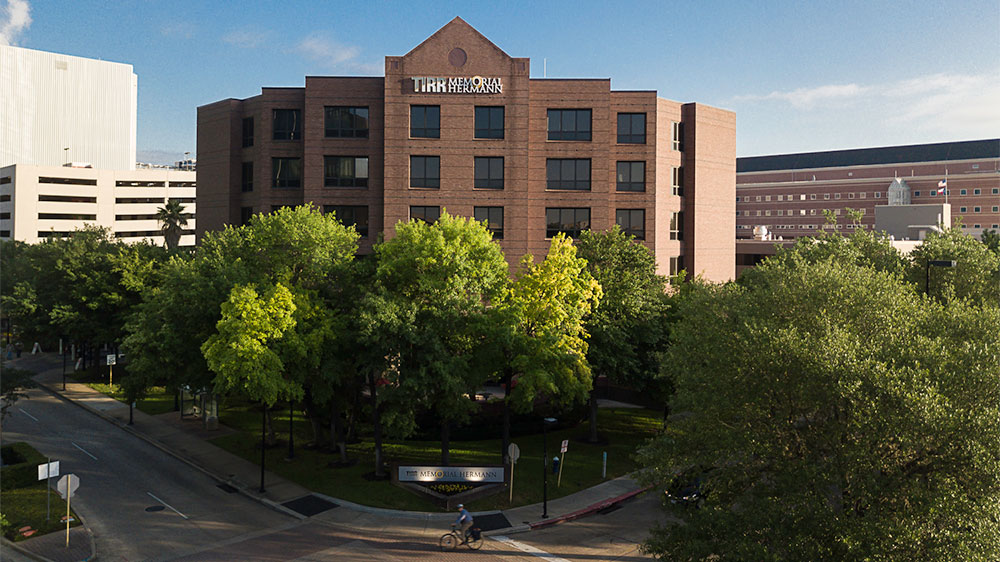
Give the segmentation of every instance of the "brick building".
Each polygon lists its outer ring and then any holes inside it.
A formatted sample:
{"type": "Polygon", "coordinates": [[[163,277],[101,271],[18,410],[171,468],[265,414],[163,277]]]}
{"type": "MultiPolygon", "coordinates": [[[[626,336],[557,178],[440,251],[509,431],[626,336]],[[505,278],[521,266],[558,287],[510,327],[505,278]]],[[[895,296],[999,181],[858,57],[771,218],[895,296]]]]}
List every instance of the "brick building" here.
{"type": "Polygon", "coordinates": [[[378,233],[392,237],[395,223],[413,218],[434,220],[442,210],[487,221],[512,264],[526,253],[544,257],[553,234],[607,229],[616,223],[652,249],[662,272],[681,269],[719,281],[734,277],[735,115],[731,112],[695,103],[683,104],[658,98],[655,91],[612,91],[609,79],[530,79],[530,59],[511,57],[458,17],[404,56],[386,56],[384,77],[306,77],[304,88],[263,88],[261,95],[243,100],[228,99],[198,108],[198,236],[284,205],[311,203],[357,226],[362,235],[361,252],[369,252],[378,233]]]}
{"type": "Polygon", "coordinates": [[[754,226],[766,226],[773,236],[786,239],[814,235],[824,228],[824,210],[829,209],[838,216],[837,230],[848,232],[855,226],[849,220],[847,209],[856,209],[864,213],[860,226],[867,229],[875,228],[875,206],[890,204],[889,193],[896,193],[900,199],[891,204],[924,205],[950,203],[952,224],[957,224],[959,218],[965,232],[978,237],[984,229],[1000,229],[1000,139],[983,140],[737,158],[736,221],[736,238],[752,239],[754,226]],[[947,178],[947,194],[939,191],[939,182],[947,178]]]}

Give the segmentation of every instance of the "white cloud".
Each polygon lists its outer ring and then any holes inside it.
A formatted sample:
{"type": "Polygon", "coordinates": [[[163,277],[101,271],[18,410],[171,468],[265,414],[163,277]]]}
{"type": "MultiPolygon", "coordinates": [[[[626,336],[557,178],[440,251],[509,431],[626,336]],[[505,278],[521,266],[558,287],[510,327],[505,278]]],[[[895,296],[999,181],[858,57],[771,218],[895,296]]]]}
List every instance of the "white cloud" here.
{"type": "Polygon", "coordinates": [[[819,102],[824,102],[836,99],[853,99],[864,94],[869,89],[852,83],[839,85],[827,85],[811,88],[801,88],[786,92],[774,91],[766,95],[748,95],[735,97],[735,101],[754,101],[783,100],[799,108],[812,108],[819,102]]]}
{"type": "Polygon", "coordinates": [[[890,120],[924,130],[953,130],[962,136],[995,136],[1000,129],[1000,87],[1000,72],[991,72],[981,75],[958,75],[938,74],[906,80],[888,86],[882,94],[888,105],[897,108],[890,115],[890,120]]]}
{"type": "Polygon", "coordinates": [[[323,35],[314,33],[301,41],[294,49],[300,53],[313,60],[320,62],[326,67],[330,68],[339,66],[345,63],[351,62],[360,54],[360,47],[342,45],[323,35]]]}
{"type": "Polygon", "coordinates": [[[30,14],[30,4],[25,0],[7,0],[5,8],[0,13],[0,45],[14,45],[19,35],[25,31],[30,25],[32,21],[30,14]]]}
{"type": "Polygon", "coordinates": [[[223,42],[242,48],[248,49],[255,48],[264,44],[270,39],[271,31],[266,31],[244,28],[245,29],[236,30],[226,34],[222,38],[223,42]]]}

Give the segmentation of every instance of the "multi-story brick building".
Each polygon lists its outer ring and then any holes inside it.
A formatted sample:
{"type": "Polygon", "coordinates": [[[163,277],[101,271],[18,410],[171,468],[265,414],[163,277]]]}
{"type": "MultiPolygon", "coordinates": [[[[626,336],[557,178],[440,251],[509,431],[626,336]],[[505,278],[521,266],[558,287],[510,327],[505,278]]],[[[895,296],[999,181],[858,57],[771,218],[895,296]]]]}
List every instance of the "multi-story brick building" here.
{"type": "Polygon", "coordinates": [[[732,112],[694,103],[683,104],[658,98],[655,91],[611,91],[609,79],[531,79],[529,59],[509,56],[458,17],[405,55],[385,57],[385,77],[305,77],[305,88],[263,88],[261,95],[243,100],[224,100],[198,108],[198,234],[246,221],[252,214],[287,205],[314,204],[357,226],[363,236],[361,252],[369,252],[378,232],[392,237],[395,223],[415,217],[433,221],[442,211],[487,221],[512,263],[527,253],[544,257],[550,237],[561,231],[574,235],[585,229],[605,230],[617,223],[654,251],[661,271],[684,269],[718,281],[734,276],[735,118],[732,112]]]}
{"type": "Polygon", "coordinates": [[[832,210],[838,217],[836,229],[846,232],[855,227],[848,218],[847,209],[856,209],[864,213],[860,226],[869,229],[875,228],[875,206],[891,204],[888,195],[891,188],[905,198],[893,203],[920,205],[950,203],[952,224],[961,223],[965,232],[978,237],[984,229],[1000,229],[1000,139],[971,141],[737,158],[736,221],[736,238],[752,239],[754,226],[765,226],[774,236],[786,239],[814,235],[824,228],[824,210],[832,210]],[[947,194],[938,184],[946,179],[947,194]]]}

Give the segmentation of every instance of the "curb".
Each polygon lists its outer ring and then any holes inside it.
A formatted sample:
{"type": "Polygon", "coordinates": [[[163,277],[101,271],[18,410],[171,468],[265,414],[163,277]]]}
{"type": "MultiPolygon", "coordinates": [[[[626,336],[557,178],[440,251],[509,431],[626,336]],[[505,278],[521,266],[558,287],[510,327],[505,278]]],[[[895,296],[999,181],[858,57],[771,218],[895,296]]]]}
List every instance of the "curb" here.
{"type": "MultiPolygon", "coordinates": [[[[16,543],[4,537],[0,537],[0,543],[6,548],[11,548],[26,557],[39,562],[53,562],[52,560],[40,554],[28,550],[16,543]]],[[[86,532],[89,540],[90,548],[90,555],[78,562],[88,562],[96,560],[96,546],[93,533],[87,524],[82,514],[76,513],[76,516],[80,519],[80,523],[86,532]]]]}
{"type": "Polygon", "coordinates": [[[573,520],[611,506],[629,499],[649,490],[653,486],[648,486],[632,491],[613,498],[607,499],[587,507],[555,518],[543,520],[528,524],[531,530],[539,529],[567,521],[573,520]]]}

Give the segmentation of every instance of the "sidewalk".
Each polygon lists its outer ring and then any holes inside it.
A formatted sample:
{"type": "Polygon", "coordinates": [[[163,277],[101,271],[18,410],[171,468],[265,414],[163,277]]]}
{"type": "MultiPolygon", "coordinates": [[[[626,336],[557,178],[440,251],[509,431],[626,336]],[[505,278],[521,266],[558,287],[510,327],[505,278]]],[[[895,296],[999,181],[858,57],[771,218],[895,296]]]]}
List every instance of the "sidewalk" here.
{"type": "MultiPolygon", "coordinates": [[[[79,383],[67,382],[65,391],[62,384],[62,358],[52,353],[42,356],[32,356],[8,362],[11,367],[29,368],[29,362],[39,374],[33,378],[45,390],[90,411],[210,476],[221,483],[228,484],[244,495],[298,519],[307,517],[281,504],[301,499],[326,500],[339,506],[314,515],[314,519],[369,532],[382,528],[397,528],[404,526],[414,528],[439,529],[455,517],[453,513],[431,513],[400,511],[369,507],[314,493],[271,472],[265,472],[265,493],[259,493],[260,466],[209,444],[199,421],[182,419],[174,412],[153,417],[133,408],[133,424],[129,425],[129,406],[79,383]]],[[[479,519],[502,514],[495,521],[508,521],[510,526],[491,530],[484,534],[508,534],[525,531],[584,516],[634,496],[644,491],[630,478],[617,478],[568,496],[548,501],[548,518],[542,519],[542,503],[495,512],[473,513],[479,519]]],[[[18,544],[33,543],[34,539],[18,544]]]]}

